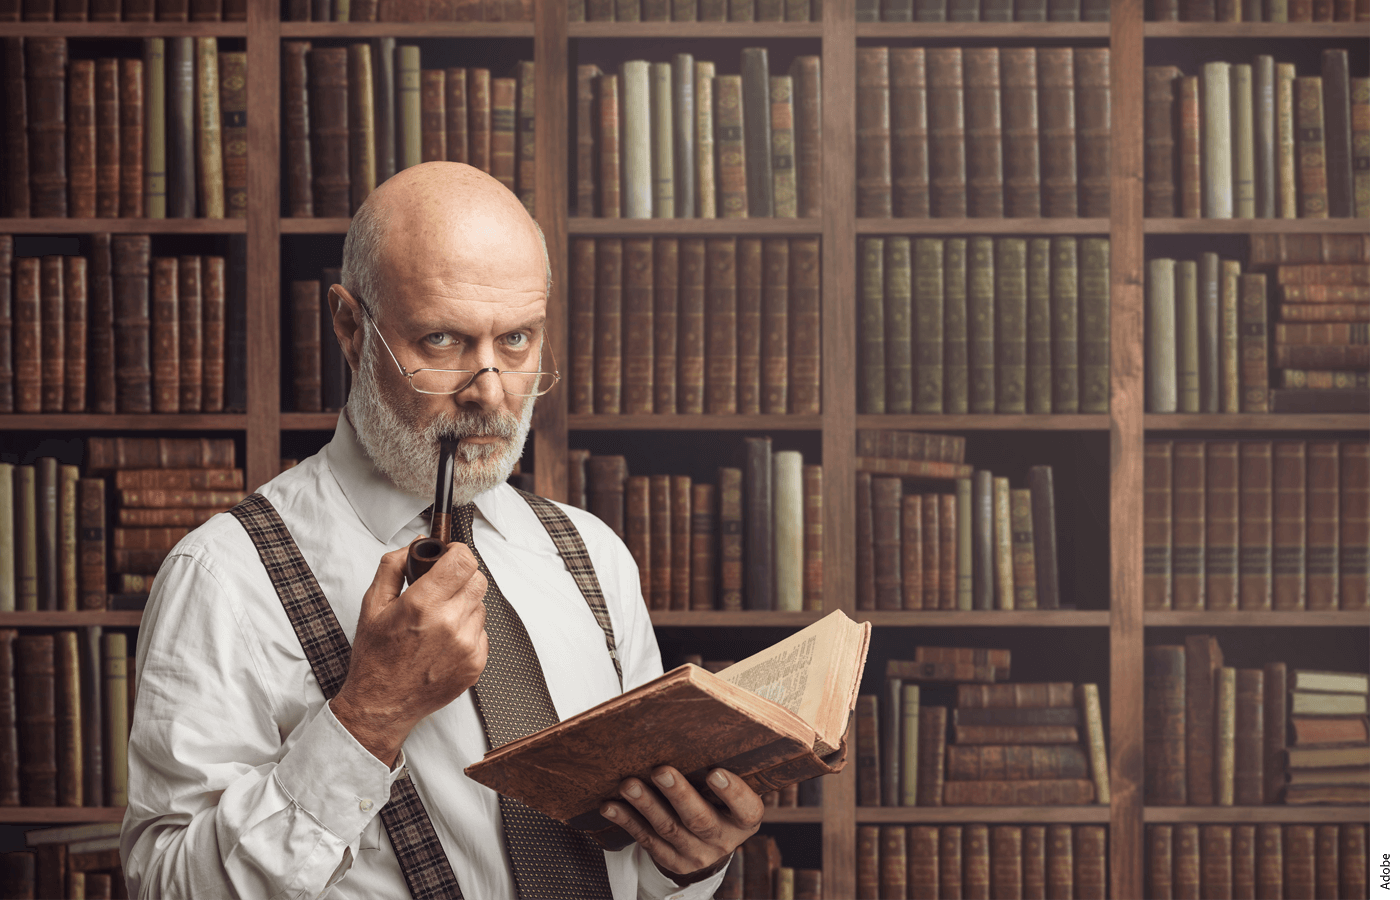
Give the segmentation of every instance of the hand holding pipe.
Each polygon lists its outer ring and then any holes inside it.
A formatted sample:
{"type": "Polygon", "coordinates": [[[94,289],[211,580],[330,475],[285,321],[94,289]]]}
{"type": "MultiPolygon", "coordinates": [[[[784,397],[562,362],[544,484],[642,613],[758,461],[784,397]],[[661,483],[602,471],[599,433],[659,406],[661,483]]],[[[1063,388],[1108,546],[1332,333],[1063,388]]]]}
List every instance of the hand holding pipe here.
{"type": "Polygon", "coordinates": [[[433,511],[431,515],[429,536],[416,538],[409,546],[407,573],[407,580],[410,585],[428,571],[447,551],[447,545],[450,541],[453,506],[453,487],[455,463],[458,445],[458,438],[445,436],[440,439],[440,451],[433,511]]]}

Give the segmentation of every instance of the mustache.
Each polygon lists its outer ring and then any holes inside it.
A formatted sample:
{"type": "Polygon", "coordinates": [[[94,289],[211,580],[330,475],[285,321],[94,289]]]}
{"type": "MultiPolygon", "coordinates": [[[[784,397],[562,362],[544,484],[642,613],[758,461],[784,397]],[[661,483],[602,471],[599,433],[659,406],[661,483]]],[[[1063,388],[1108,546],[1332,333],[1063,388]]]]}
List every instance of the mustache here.
{"type": "Polygon", "coordinates": [[[519,421],[504,411],[489,413],[469,410],[457,414],[443,413],[432,422],[427,430],[433,439],[444,437],[460,439],[472,437],[494,437],[508,439],[514,437],[519,421]]]}

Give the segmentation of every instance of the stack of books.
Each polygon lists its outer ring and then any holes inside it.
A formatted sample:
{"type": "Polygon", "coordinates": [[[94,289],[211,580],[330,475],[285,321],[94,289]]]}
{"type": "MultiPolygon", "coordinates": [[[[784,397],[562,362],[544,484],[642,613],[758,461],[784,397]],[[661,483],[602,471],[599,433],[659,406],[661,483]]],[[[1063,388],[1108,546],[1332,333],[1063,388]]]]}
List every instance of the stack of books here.
{"type": "Polygon", "coordinates": [[[1290,726],[1291,739],[1288,751],[1287,785],[1284,791],[1284,802],[1289,805],[1363,803],[1369,802],[1369,680],[1367,674],[1296,670],[1289,672],[1290,726]]]}
{"type": "Polygon", "coordinates": [[[1217,640],[1211,635],[1190,635],[1184,645],[1147,647],[1145,674],[1145,801],[1147,805],[1243,805],[1366,802],[1369,796],[1368,699],[1366,674],[1288,670],[1284,662],[1267,663],[1261,670],[1226,667],[1217,640]]]}
{"type": "Polygon", "coordinates": [[[1047,466],[1033,466],[1026,475],[1024,488],[1011,489],[1011,480],[959,462],[857,458],[857,609],[919,609],[978,610],[1053,609],[1060,607],[1052,469],[1047,466]],[[952,480],[956,488],[950,494],[916,494],[909,486],[929,479],[952,480]],[[879,472],[897,472],[905,477],[881,476],[879,472]]]}
{"type": "Polygon", "coordinates": [[[1214,0],[1153,0],[1150,10],[1150,18],[1160,21],[1215,21],[1228,22],[1251,21],[1284,22],[1370,22],[1370,0],[1267,0],[1263,2],[1230,2],[1218,3],[1214,0]]]}
{"type": "Polygon", "coordinates": [[[119,856],[121,823],[94,823],[28,830],[24,835],[27,849],[0,854],[0,890],[8,897],[83,897],[95,900],[127,896],[119,856]]]}
{"type": "Polygon", "coordinates": [[[713,895],[716,900],[765,900],[769,898],[784,897],[793,900],[819,900],[822,896],[822,871],[818,869],[796,869],[782,864],[782,855],[773,836],[759,833],[746,840],[735,852],[720,884],[713,895]]]}
{"type": "Polygon", "coordinates": [[[960,825],[857,825],[856,897],[878,900],[899,900],[906,897],[1055,897],[1098,900],[1106,897],[1106,827],[1098,825],[994,825],[972,823],[960,825]]]}
{"type": "Polygon", "coordinates": [[[5,95],[10,98],[7,127],[29,138],[6,142],[4,216],[47,217],[245,218],[247,214],[246,52],[219,52],[215,37],[147,38],[143,58],[70,59],[66,37],[5,37],[5,95]]]}
{"type": "Polygon", "coordinates": [[[648,21],[705,22],[804,22],[821,20],[822,0],[569,0],[568,21],[573,22],[589,21],[624,22],[648,21]]]}
{"type": "Polygon", "coordinates": [[[861,217],[1019,218],[1107,217],[1109,210],[1109,50],[1105,47],[861,47],[856,48],[857,158],[857,215],[861,217]]]}
{"type": "Polygon", "coordinates": [[[818,238],[649,238],[575,238],[571,244],[569,381],[570,411],[576,414],[817,414],[820,410],[820,247],[818,238]]]}
{"type": "Polygon", "coordinates": [[[1369,216],[1369,77],[1352,77],[1347,49],[1323,50],[1320,76],[1298,76],[1298,64],[1277,62],[1272,55],[1257,55],[1252,63],[1205,62],[1199,75],[1184,75],[1177,66],[1147,66],[1145,72],[1145,213],[1148,217],[1223,218],[1332,218],[1369,216]]]}
{"type": "Polygon", "coordinates": [[[320,280],[295,280],[290,283],[287,309],[289,317],[290,352],[285,357],[290,380],[289,409],[298,412],[340,411],[348,397],[350,382],[349,368],[336,337],[327,301],[331,285],[341,282],[341,268],[324,268],[320,280]]]}
{"type": "Polygon", "coordinates": [[[1108,413],[1109,368],[1108,238],[915,238],[893,236],[858,239],[858,411],[862,413],[980,414],[1108,413]]]}
{"type": "Polygon", "coordinates": [[[247,0],[139,0],[97,0],[93,3],[86,0],[32,0],[24,3],[11,2],[0,5],[0,22],[37,21],[78,22],[86,21],[99,22],[166,22],[247,21],[247,0]]]}
{"type": "Polygon", "coordinates": [[[822,610],[822,466],[804,464],[800,451],[773,451],[771,437],[745,437],[741,467],[721,467],[717,473],[717,485],[696,483],[687,475],[629,475],[625,456],[592,455],[586,450],[569,450],[570,504],[593,512],[626,541],[638,566],[642,589],[651,610],[822,610]]]}
{"type": "Polygon", "coordinates": [[[534,0],[284,0],[283,21],[388,22],[415,22],[438,21],[461,22],[534,22],[534,0]]]}
{"type": "Polygon", "coordinates": [[[954,0],[858,0],[856,7],[856,21],[912,22],[1007,22],[1016,21],[1047,22],[1109,21],[1109,0],[1014,0],[954,0]]]}
{"type": "Polygon", "coordinates": [[[1367,825],[1363,823],[1314,825],[1308,824],[1182,824],[1149,824],[1147,842],[1147,897],[1153,900],[1167,900],[1176,897],[1367,897],[1367,825]]]}
{"type": "Polygon", "coordinates": [[[283,41],[282,64],[286,214],[292,217],[350,217],[374,187],[402,169],[430,160],[466,162],[494,177],[513,192],[533,215],[535,201],[534,62],[518,61],[511,77],[496,77],[486,68],[423,69],[418,45],[396,45],[396,38],[377,38],[370,42],[338,46],[314,46],[308,41],[283,41]]]}
{"type": "Polygon", "coordinates": [[[814,217],[821,215],[821,85],[819,56],[798,56],[786,75],[770,76],[767,48],[743,48],[740,75],[718,75],[714,64],[680,52],[670,62],[626,61],[618,74],[605,74],[593,63],[578,66],[576,213],[580,217],[685,218],[814,217]]]}
{"type": "Polygon", "coordinates": [[[1369,443],[1344,441],[1149,441],[1144,445],[1144,608],[1148,610],[1363,610],[1369,608],[1369,443]]]}

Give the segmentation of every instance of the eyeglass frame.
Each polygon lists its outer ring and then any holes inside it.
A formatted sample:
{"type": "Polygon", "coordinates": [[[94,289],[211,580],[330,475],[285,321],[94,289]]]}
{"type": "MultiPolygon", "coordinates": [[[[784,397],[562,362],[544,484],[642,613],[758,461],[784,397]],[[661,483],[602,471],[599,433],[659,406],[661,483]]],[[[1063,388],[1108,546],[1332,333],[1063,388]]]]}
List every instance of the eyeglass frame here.
{"type": "Polygon", "coordinates": [[[480,375],[488,371],[494,372],[502,378],[502,387],[504,391],[504,375],[536,376],[550,374],[554,379],[544,391],[530,394],[515,394],[505,391],[513,396],[537,398],[543,396],[553,389],[561,380],[561,373],[556,369],[551,372],[543,370],[544,349],[547,345],[547,332],[541,327],[541,348],[539,364],[541,368],[535,372],[503,371],[494,366],[483,367],[472,374],[465,384],[455,390],[447,392],[435,392],[422,390],[413,380],[413,376],[421,372],[455,372],[465,374],[472,370],[423,367],[410,371],[400,363],[369,311],[359,299],[351,295],[359,305],[364,317],[380,338],[395,365],[403,376],[407,378],[412,389],[427,396],[452,396],[471,387],[480,375]]]}

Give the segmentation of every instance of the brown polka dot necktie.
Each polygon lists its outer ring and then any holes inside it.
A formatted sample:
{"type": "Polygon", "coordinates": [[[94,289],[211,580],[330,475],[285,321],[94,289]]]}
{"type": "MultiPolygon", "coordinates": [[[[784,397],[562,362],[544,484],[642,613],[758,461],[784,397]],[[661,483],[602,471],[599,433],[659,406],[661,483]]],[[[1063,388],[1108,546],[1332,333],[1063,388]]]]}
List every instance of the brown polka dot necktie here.
{"type": "MultiPolygon", "coordinates": [[[[473,542],[474,503],[453,511],[452,540],[467,543],[487,580],[485,627],[489,643],[488,662],[472,692],[492,749],[558,723],[559,719],[528,632],[511,604],[506,600],[473,542]]],[[[504,835],[520,900],[562,900],[612,898],[602,848],[586,834],[503,795],[499,798],[504,835]]]]}

